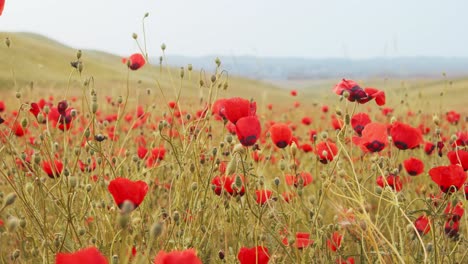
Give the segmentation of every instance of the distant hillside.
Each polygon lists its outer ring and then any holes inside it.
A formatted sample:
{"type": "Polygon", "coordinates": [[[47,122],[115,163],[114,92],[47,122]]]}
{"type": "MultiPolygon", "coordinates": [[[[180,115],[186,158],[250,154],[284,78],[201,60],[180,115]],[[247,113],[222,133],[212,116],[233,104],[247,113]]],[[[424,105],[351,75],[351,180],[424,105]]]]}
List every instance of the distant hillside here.
{"type": "MultiPolygon", "coordinates": [[[[339,76],[358,79],[381,78],[400,78],[407,79],[440,77],[444,71],[447,75],[453,77],[459,77],[468,76],[468,58],[418,57],[377,58],[357,60],[333,58],[327,59],[289,58],[257,57],[245,56],[220,56],[224,68],[232,74],[260,80],[308,80],[313,79],[318,80],[323,79],[336,78],[339,76]]],[[[194,57],[176,56],[171,55],[168,63],[172,65],[184,65],[191,63],[196,68],[212,69],[214,65],[214,60],[217,56],[194,57]]],[[[159,59],[156,58],[152,61],[157,63],[159,59]]]]}
{"type": "MultiPolygon", "coordinates": [[[[17,88],[23,88],[33,82],[35,87],[52,90],[56,88],[63,88],[67,86],[72,69],[70,62],[76,60],[77,47],[72,48],[41,35],[25,33],[0,32],[0,90],[13,90],[15,83],[17,88]],[[7,36],[11,41],[11,47],[7,48],[4,42],[7,36]]],[[[83,50],[82,60],[84,64],[84,69],[81,77],[77,74],[71,75],[71,87],[80,87],[85,78],[93,76],[96,88],[106,90],[106,95],[118,94],[126,86],[127,70],[126,66],[122,64],[121,57],[100,51],[83,50]]],[[[178,88],[180,84],[178,80],[180,73],[179,67],[170,68],[155,66],[148,64],[141,69],[130,73],[130,83],[132,87],[140,87],[143,93],[149,86],[158,90],[160,88],[173,94],[175,86],[178,88]]],[[[260,97],[267,93],[272,97],[284,93],[273,85],[243,78],[229,76],[229,89],[221,96],[248,95],[254,97],[260,97]]],[[[190,75],[186,72],[184,82],[184,96],[199,96],[199,72],[194,70],[190,75]]],[[[206,71],[204,79],[208,82],[213,71],[206,71]]]]}

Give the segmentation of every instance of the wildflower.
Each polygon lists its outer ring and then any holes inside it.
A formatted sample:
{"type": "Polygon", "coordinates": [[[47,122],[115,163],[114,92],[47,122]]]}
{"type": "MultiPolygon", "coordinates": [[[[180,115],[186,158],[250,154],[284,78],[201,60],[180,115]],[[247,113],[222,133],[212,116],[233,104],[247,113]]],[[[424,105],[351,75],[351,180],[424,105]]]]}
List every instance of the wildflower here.
{"type": "Polygon", "coordinates": [[[414,225],[416,229],[420,235],[424,235],[428,233],[430,230],[430,222],[429,218],[425,215],[422,215],[415,220],[414,225]]]}
{"type": "Polygon", "coordinates": [[[311,118],[306,116],[307,117],[303,117],[301,121],[302,123],[303,124],[308,126],[309,125],[312,123],[312,119],[311,118]]]}
{"type": "Polygon", "coordinates": [[[256,247],[250,248],[242,247],[239,252],[237,257],[240,262],[240,264],[267,264],[269,261],[270,257],[268,252],[268,248],[262,246],[258,246],[256,247]]]}
{"type": "Polygon", "coordinates": [[[388,175],[388,176],[384,178],[384,176],[379,176],[376,181],[379,186],[383,188],[387,185],[391,187],[394,191],[399,192],[402,190],[403,184],[400,177],[396,175],[388,175]]]}
{"type": "Polygon", "coordinates": [[[296,187],[298,187],[300,183],[304,186],[304,187],[313,182],[313,179],[311,174],[307,172],[302,172],[297,175],[298,176],[293,175],[289,175],[289,174],[285,176],[286,184],[292,186],[290,185],[294,185],[296,187]]]}
{"type": "Polygon", "coordinates": [[[360,136],[362,135],[362,132],[364,128],[367,124],[371,123],[371,120],[368,114],[366,113],[360,113],[353,115],[353,117],[351,119],[351,125],[354,131],[360,136]]]}
{"type": "Polygon", "coordinates": [[[202,261],[198,258],[196,253],[195,250],[190,248],[185,250],[180,251],[176,250],[169,252],[162,251],[162,250],[158,252],[157,256],[155,257],[154,264],[176,264],[180,263],[189,264],[202,264],[202,261]]]}
{"type": "Polygon", "coordinates": [[[375,123],[368,123],[362,131],[362,137],[353,137],[353,143],[361,147],[362,150],[366,152],[380,152],[388,145],[387,127],[385,124],[375,123]]]}
{"type": "Polygon", "coordinates": [[[326,164],[329,162],[333,161],[334,158],[338,152],[338,148],[336,146],[333,142],[321,142],[316,145],[316,148],[315,153],[318,157],[320,162],[324,164],[326,164]]]}
{"type": "Polygon", "coordinates": [[[338,232],[335,232],[331,235],[333,236],[329,239],[327,239],[327,245],[330,250],[334,252],[336,252],[341,246],[341,244],[343,236],[338,232]]]}
{"type": "Polygon", "coordinates": [[[357,102],[363,104],[375,98],[377,105],[381,106],[385,104],[385,94],[384,92],[374,88],[367,88],[363,89],[355,82],[351,80],[344,79],[334,87],[333,91],[338,95],[342,95],[346,92],[350,95],[346,98],[352,102],[357,102]]]}
{"type": "Polygon", "coordinates": [[[63,163],[59,160],[54,160],[53,163],[49,161],[43,161],[42,166],[43,169],[46,174],[51,178],[59,177],[63,170],[63,163]]]}
{"type": "Polygon", "coordinates": [[[416,176],[420,174],[424,171],[424,163],[419,159],[412,157],[408,159],[406,159],[403,163],[404,167],[408,174],[412,176],[416,176]]]}
{"type": "Polygon", "coordinates": [[[143,55],[139,53],[134,53],[136,54],[132,54],[129,58],[123,58],[122,61],[123,63],[128,65],[128,67],[132,70],[137,70],[144,66],[146,62],[146,61],[143,55]]]}
{"type": "Polygon", "coordinates": [[[257,116],[247,116],[239,119],[235,125],[236,129],[236,133],[240,142],[243,146],[251,146],[255,144],[259,137],[261,132],[261,126],[257,116]]]}
{"type": "Polygon", "coordinates": [[[465,171],[467,171],[468,169],[468,151],[462,150],[458,150],[456,151],[451,151],[447,153],[447,157],[449,158],[450,162],[450,163],[455,165],[457,164],[462,166],[465,171]]]}
{"type": "Polygon", "coordinates": [[[435,167],[429,170],[429,174],[434,182],[439,186],[442,191],[446,193],[450,191],[453,192],[452,185],[457,191],[461,188],[465,182],[467,178],[467,174],[466,173],[461,166],[455,165],[451,165],[447,166],[443,166],[435,167]]]}
{"type": "Polygon", "coordinates": [[[124,178],[116,178],[109,183],[108,190],[112,195],[117,205],[121,208],[124,202],[128,200],[135,206],[135,208],[139,206],[144,199],[148,191],[148,186],[145,182],[140,180],[138,181],[132,181],[128,179],[124,178]]]}
{"type": "Polygon", "coordinates": [[[56,259],[55,263],[58,264],[79,264],[83,263],[92,264],[107,264],[108,262],[106,258],[101,254],[97,248],[93,247],[89,247],[89,248],[82,249],[73,253],[59,253],[56,255],[56,259]]]}
{"type": "Polygon", "coordinates": [[[256,200],[257,204],[263,205],[268,202],[267,201],[271,199],[272,195],[272,191],[270,190],[256,190],[256,200]]]}
{"type": "Polygon", "coordinates": [[[418,146],[423,143],[423,139],[421,131],[406,124],[397,121],[397,122],[393,123],[390,130],[390,134],[392,137],[394,143],[397,148],[403,150],[416,148],[418,146]]]}
{"type": "Polygon", "coordinates": [[[221,116],[225,116],[226,118],[234,124],[242,117],[253,116],[256,114],[256,103],[239,97],[236,97],[225,100],[221,107],[220,112],[221,116]]]}
{"type": "Polygon", "coordinates": [[[450,124],[457,125],[460,119],[460,114],[457,112],[452,110],[446,113],[446,119],[450,124]]]}
{"type": "Polygon", "coordinates": [[[291,144],[292,136],[292,132],[289,126],[285,124],[283,124],[277,123],[270,127],[270,130],[271,138],[274,144],[279,148],[284,148],[290,144],[291,144]]]}

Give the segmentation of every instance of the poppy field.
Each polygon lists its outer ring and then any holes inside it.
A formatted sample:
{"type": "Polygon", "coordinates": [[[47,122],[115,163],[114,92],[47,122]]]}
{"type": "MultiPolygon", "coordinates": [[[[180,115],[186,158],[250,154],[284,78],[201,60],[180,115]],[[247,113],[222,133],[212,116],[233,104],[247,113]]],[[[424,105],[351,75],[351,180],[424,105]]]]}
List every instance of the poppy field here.
{"type": "MultiPolygon", "coordinates": [[[[446,86],[440,85],[440,95],[430,97],[410,94],[388,87],[368,87],[365,81],[347,79],[340,75],[324,93],[311,94],[299,89],[274,91],[276,99],[269,100],[269,90],[232,94],[237,89],[217,58],[213,63],[213,72],[194,70],[190,64],[176,70],[162,64],[159,68],[149,65],[146,50],[113,62],[125,72],[115,89],[96,85],[92,70],[86,73],[86,52],[79,51],[71,58],[64,58],[63,64],[69,67],[68,85],[52,90],[30,89],[17,84],[14,76],[1,87],[0,114],[0,263],[239,263],[244,264],[289,263],[467,263],[468,222],[464,212],[468,195],[468,135],[466,107],[450,105],[450,99],[441,103],[446,86]],[[145,68],[171,80],[162,87],[156,79],[136,100],[135,88],[141,89],[133,79],[145,68]],[[429,102],[429,107],[415,107],[421,101],[429,102]]],[[[15,48],[15,43],[6,38],[2,52],[15,48]]]]}

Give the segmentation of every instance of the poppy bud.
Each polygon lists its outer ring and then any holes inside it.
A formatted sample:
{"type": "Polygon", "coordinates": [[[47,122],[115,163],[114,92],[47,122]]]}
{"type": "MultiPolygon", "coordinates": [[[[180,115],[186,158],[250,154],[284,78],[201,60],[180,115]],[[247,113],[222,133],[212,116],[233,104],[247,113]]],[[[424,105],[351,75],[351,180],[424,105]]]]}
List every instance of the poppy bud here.
{"type": "Polygon", "coordinates": [[[187,69],[188,67],[188,71],[192,71],[193,67],[192,64],[188,64],[187,69]]]}
{"type": "Polygon", "coordinates": [[[199,83],[200,87],[203,87],[204,85],[204,81],[200,79],[199,83]]]}
{"type": "Polygon", "coordinates": [[[5,200],[5,204],[4,206],[6,207],[13,204],[15,201],[17,197],[16,193],[12,192],[13,193],[10,193],[6,196],[5,200]]]}
{"type": "Polygon", "coordinates": [[[11,39],[10,41],[9,37],[6,37],[5,39],[5,43],[8,48],[9,48],[11,44],[11,39]]]}
{"type": "Polygon", "coordinates": [[[159,237],[162,233],[163,229],[163,222],[157,222],[152,225],[150,231],[150,239],[155,239],[159,237]]]}
{"type": "Polygon", "coordinates": [[[96,136],[95,134],[95,140],[99,142],[101,142],[105,140],[106,138],[107,140],[107,137],[101,134],[97,134],[96,136]]]}
{"type": "Polygon", "coordinates": [[[177,223],[178,223],[180,219],[180,215],[178,211],[175,211],[173,214],[173,220],[177,223]]]}
{"type": "Polygon", "coordinates": [[[216,65],[219,67],[220,67],[221,63],[220,59],[217,57],[215,60],[216,65]]]}
{"type": "Polygon", "coordinates": [[[165,51],[166,47],[167,46],[163,43],[162,45],[161,43],[161,50],[164,51],[165,51]]]}
{"type": "Polygon", "coordinates": [[[136,40],[138,37],[139,36],[135,33],[133,33],[132,36],[132,38],[136,40]]]}
{"type": "Polygon", "coordinates": [[[297,146],[295,142],[292,142],[291,145],[291,151],[293,156],[295,156],[297,153],[297,146]]]}
{"type": "Polygon", "coordinates": [[[147,11],[144,15],[144,18],[146,18],[150,15],[149,14],[147,11]]]}
{"type": "Polygon", "coordinates": [[[73,177],[69,177],[68,180],[71,188],[73,189],[77,186],[78,182],[76,177],[72,176],[73,177]]]}
{"type": "Polygon", "coordinates": [[[184,77],[184,72],[185,74],[184,67],[180,67],[180,78],[183,79],[184,77]]]}
{"type": "Polygon", "coordinates": [[[280,182],[280,179],[277,177],[275,177],[274,182],[275,186],[279,186],[280,182]]]}
{"type": "Polygon", "coordinates": [[[217,79],[215,75],[212,75],[211,77],[211,81],[212,83],[216,82],[216,78],[217,79]]]}
{"type": "Polygon", "coordinates": [[[241,179],[240,175],[236,175],[235,182],[235,187],[236,185],[237,189],[241,189],[242,187],[242,177],[241,179]]]}
{"type": "Polygon", "coordinates": [[[79,60],[82,56],[82,51],[80,50],[78,50],[76,54],[77,59],[79,60]]]}
{"type": "Polygon", "coordinates": [[[19,223],[18,219],[15,217],[10,217],[7,221],[6,226],[8,231],[12,233],[15,232],[16,228],[18,227],[19,223]]]}
{"type": "Polygon", "coordinates": [[[98,109],[98,105],[95,101],[92,105],[92,113],[95,114],[96,114],[96,113],[98,109]]]}
{"type": "Polygon", "coordinates": [[[87,184],[85,187],[86,192],[90,192],[92,188],[92,185],[91,184],[87,184]]]}
{"type": "Polygon", "coordinates": [[[21,250],[17,249],[12,253],[11,258],[11,260],[16,260],[20,255],[20,251],[21,250]]]}
{"type": "Polygon", "coordinates": [[[20,99],[21,97],[21,93],[20,92],[16,92],[16,95],[15,95],[17,99],[20,99]]]}
{"type": "Polygon", "coordinates": [[[23,120],[22,118],[21,126],[24,128],[26,128],[28,124],[28,121],[25,117],[23,120]]]}
{"type": "Polygon", "coordinates": [[[229,175],[235,172],[237,168],[237,163],[236,159],[231,159],[227,166],[226,171],[226,175],[229,175]]]}
{"type": "Polygon", "coordinates": [[[81,73],[82,72],[84,67],[82,62],[81,61],[78,65],[78,71],[81,73]]]}
{"type": "Polygon", "coordinates": [[[438,126],[440,124],[440,120],[438,116],[434,115],[432,119],[434,124],[438,126]]]}

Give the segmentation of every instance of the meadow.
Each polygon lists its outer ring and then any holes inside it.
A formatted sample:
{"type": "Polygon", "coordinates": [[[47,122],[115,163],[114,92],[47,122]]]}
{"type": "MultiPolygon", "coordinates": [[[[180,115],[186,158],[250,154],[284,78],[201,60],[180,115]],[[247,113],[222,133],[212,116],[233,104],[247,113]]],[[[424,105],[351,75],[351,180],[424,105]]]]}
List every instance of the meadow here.
{"type": "Polygon", "coordinates": [[[432,80],[350,80],[340,75],[334,80],[281,84],[287,88],[234,76],[223,70],[221,61],[214,59],[212,69],[195,70],[195,66],[168,67],[165,45],[155,51],[162,59],[158,66],[145,63],[146,49],[124,59],[97,51],[78,51],[37,35],[22,33],[0,33],[0,143],[0,257],[2,263],[279,263],[467,263],[468,222],[464,212],[467,197],[468,139],[466,95],[468,80],[451,78],[446,73],[432,80]]]}

